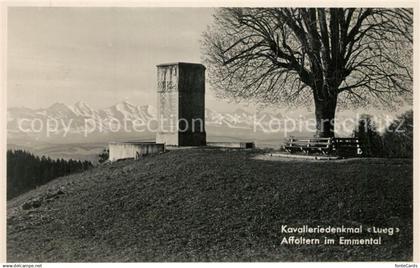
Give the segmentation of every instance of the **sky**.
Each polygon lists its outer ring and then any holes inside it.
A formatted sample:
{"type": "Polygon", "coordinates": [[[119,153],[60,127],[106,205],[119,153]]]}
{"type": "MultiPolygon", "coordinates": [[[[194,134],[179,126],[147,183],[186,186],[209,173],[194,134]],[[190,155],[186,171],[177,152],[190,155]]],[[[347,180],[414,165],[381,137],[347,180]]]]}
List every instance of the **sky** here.
{"type": "MultiPolygon", "coordinates": [[[[200,41],[203,33],[213,21],[214,8],[186,8],[108,7],[10,7],[8,11],[7,80],[8,107],[46,108],[57,102],[72,105],[78,101],[82,101],[97,109],[108,107],[125,100],[137,105],[149,105],[156,106],[156,64],[180,61],[201,63],[200,41]]],[[[206,107],[222,112],[231,112],[239,108],[245,108],[252,111],[256,109],[255,105],[229,103],[229,101],[215,98],[209,83],[206,83],[206,107]]],[[[287,109],[279,104],[275,109],[287,109]]],[[[313,107],[302,107],[302,109],[312,109],[313,107]]]]}
{"type": "MultiPolygon", "coordinates": [[[[125,100],[138,105],[150,104],[156,106],[156,64],[181,61],[200,63],[200,40],[203,32],[212,21],[213,8],[158,8],[54,7],[13,7],[8,9],[8,83],[8,107],[45,108],[56,102],[72,105],[78,101],[83,101],[95,108],[104,108],[125,100]]],[[[206,105],[224,108],[232,107],[225,102],[214,98],[210,88],[207,84],[206,105]]]]}

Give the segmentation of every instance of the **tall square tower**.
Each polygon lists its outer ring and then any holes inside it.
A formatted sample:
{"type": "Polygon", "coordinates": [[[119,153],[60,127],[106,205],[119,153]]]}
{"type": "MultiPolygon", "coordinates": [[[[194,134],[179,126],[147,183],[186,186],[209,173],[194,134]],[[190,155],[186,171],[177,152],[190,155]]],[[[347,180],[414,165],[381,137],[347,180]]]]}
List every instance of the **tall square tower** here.
{"type": "Polygon", "coordinates": [[[156,142],[176,146],[202,146],[206,145],[205,119],[205,67],[201,64],[185,63],[179,62],[177,63],[170,63],[157,65],[157,71],[158,115],[159,129],[156,136],[156,142]]]}

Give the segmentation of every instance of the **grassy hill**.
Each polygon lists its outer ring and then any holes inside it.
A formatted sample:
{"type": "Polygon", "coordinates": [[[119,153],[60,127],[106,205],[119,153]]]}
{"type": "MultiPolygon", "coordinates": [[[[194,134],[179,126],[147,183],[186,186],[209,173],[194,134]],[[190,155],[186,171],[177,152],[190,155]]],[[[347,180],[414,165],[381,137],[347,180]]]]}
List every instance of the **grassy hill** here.
{"type": "Polygon", "coordinates": [[[412,161],[396,159],[363,159],[332,161],[305,161],[278,159],[258,156],[259,151],[228,151],[212,149],[183,149],[146,157],[140,161],[124,161],[98,167],[83,173],[60,178],[8,202],[8,225],[7,230],[8,262],[66,261],[267,261],[279,261],[408,260],[412,259],[412,161]],[[326,226],[330,225],[396,227],[402,230],[392,236],[382,235],[382,245],[372,246],[308,245],[282,245],[281,241],[285,234],[281,233],[281,224],[296,226],[304,224],[326,226]]]}

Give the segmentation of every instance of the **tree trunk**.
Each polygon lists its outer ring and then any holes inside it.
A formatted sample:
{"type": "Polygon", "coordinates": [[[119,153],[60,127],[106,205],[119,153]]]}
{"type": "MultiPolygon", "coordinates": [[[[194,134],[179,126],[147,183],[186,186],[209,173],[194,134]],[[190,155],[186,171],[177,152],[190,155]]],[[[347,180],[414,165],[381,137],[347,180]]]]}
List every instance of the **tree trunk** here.
{"type": "Polygon", "coordinates": [[[334,125],[335,113],[337,101],[337,97],[331,97],[324,100],[320,100],[315,97],[315,105],[316,127],[316,136],[321,138],[326,137],[334,137],[334,125]]]}

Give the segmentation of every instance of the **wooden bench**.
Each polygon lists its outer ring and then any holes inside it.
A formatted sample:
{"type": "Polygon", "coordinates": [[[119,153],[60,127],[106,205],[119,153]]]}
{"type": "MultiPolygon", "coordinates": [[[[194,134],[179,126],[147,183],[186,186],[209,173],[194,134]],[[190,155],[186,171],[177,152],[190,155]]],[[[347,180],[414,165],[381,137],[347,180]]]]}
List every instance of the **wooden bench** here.
{"type": "Polygon", "coordinates": [[[290,137],[286,142],[283,147],[287,152],[291,153],[302,152],[308,154],[319,153],[323,155],[357,156],[360,155],[364,152],[361,147],[357,138],[300,138],[290,137]]]}
{"type": "Polygon", "coordinates": [[[324,155],[330,154],[333,148],[332,139],[333,138],[303,138],[297,139],[299,138],[290,137],[292,138],[289,138],[284,147],[285,150],[291,153],[299,152],[303,152],[307,154],[308,154],[316,152],[320,153],[324,155]]]}

